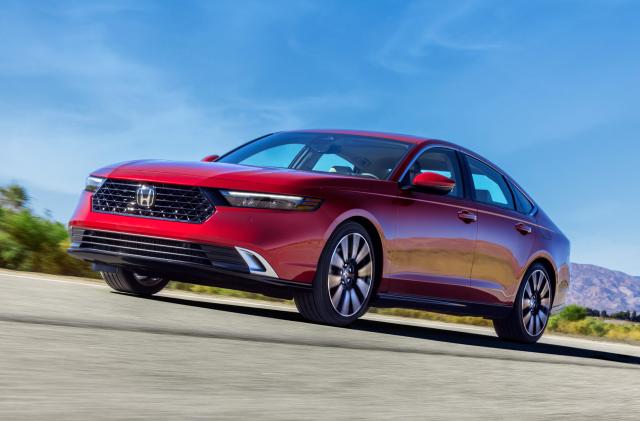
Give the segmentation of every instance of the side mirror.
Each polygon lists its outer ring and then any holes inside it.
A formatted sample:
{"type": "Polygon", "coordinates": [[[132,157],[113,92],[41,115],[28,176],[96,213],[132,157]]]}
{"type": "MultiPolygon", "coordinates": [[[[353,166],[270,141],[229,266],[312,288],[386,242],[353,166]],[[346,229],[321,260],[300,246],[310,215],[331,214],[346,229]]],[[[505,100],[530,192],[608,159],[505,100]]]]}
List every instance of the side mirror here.
{"type": "Polygon", "coordinates": [[[455,181],[449,178],[434,172],[424,172],[415,176],[411,185],[415,188],[443,194],[448,194],[455,186],[455,181]]]}
{"type": "Polygon", "coordinates": [[[216,161],[219,157],[219,155],[209,155],[205,157],[200,161],[205,162],[212,162],[216,161]]]}

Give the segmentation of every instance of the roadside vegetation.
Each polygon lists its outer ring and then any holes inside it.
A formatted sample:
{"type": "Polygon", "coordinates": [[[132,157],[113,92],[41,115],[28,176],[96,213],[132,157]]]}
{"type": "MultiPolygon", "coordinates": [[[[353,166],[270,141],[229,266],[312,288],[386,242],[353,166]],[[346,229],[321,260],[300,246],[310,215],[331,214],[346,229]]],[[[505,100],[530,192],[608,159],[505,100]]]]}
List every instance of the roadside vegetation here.
{"type": "MultiPolygon", "coordinates": [[[[558,314],[551,317],[546,331],[567,335],[596,337],[622,341],[640,341],[640,323],[631,321],[623,322],[589,315],[588,309],[577,305],[569,305],[558,314]]],[[[454,323],[467,324],[481,326],[492,326],[492,321],[481,318],[453,316],[415,310],[399,309],[371,309],[377,313],[454,323]]]]}
{"type": "MultiPolygon", "coordinates": [[[[66,251],[70,243],[66,228],[63,224],[35,214],[29,206],[29,195],[23,187],[15,184],[0,187],[0,268],[64,275],[98,278],[86,263],[69,256],[66,251]]],[[[570,304],[559,314],[550,318],[548,331],[562,334],[597,337],[623,341],[640,341],[640,317],[634,312],[621,312],[615,314],[617,320],[609,320],[606,313],[570,304]]],[[[476,317],[465,317],[445,315],[417,310],[392,308],[388,309],[372,308],[371,312],[383,315],[389,315],[437,321],[482,326],[491,326],[491,321],[476,317]]],[[[199,293],[263,300],[274,302],[291,302],[286,300],[270,298],[262,295],[213,287],[202,286],[176,282],[171,282],[168,288],[199,293]]]]}
{"type": "Polygon", "coordinates": [[[586,336],[592,336],[625,341],[640,341],[640,323],[634,322],[629,322],[615,323],[599,317],[589,316],[586,308],[575,305],[569,305],[559,314],[550,319],[548,327],[550,331],[564,334],[586,336]]]}
{"type": "Polygon", "coordinates": [[[293,305],[293,301],[265,296],[261,294],[241,291],[209,286],[205,286],[193,284],[172,281],[166,286],[170,289],[185,291],[203,294],[216,295],[228,297],[250,299],[273,302],[286,303],[293,305]]]}
{"type": "Polygon", "coordinates": [[[70,244],[68,234],[63,224],[35,214],[29,207],[29,196],[24,188],[15,184],[0,187],[0,267],[9,269],[86,277],[96,277],[87,264],[69,256],[66,251],[70,244]]]}

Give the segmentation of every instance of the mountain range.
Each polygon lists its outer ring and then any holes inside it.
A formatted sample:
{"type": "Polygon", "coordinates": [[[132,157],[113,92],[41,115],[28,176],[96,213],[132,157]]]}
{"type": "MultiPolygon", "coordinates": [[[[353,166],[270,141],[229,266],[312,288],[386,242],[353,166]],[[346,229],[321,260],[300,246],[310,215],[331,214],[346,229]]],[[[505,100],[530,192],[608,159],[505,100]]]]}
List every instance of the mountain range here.
{"type": "Polygon", "coordinates": [[[609,314],[620,311],[635,310],[640,312],[640,277],[632,276],[622,272],[608,269],[603,267],[587,264],[580,264],[572,263],[571,283],[567,299],[567,304],[576,304],[594,309],[607,311],[609,314]]]}

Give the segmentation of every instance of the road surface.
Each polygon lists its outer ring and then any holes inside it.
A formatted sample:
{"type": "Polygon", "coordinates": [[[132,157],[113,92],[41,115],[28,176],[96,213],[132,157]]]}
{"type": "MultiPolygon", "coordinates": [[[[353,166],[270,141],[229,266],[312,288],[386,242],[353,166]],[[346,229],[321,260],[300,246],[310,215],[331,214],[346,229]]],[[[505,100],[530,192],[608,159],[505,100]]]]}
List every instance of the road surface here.
{"type": "Polygon", "coordinates": [[[67,420],[108,419],[419,419],[515,419],[519,420],[598,419],[640,419],[640,347],[550,336],[535,347],[500,343],[489,329],[370,315],[350,328],[336,328],[306,323],[287,306],[174,292],[147,299],[116,293],[96,282],[0,270],[0,419],[63,419],[67,420]]]}

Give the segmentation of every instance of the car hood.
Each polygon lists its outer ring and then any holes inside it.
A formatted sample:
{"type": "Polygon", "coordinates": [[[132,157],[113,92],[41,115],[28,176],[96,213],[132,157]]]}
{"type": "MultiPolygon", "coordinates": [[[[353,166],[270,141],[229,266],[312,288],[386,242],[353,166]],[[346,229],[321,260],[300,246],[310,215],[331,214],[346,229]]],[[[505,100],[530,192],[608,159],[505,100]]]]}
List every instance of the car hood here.
{"type": "Polygon", "coordinates": [[[372,180],[361,178],[286,169],[265,168],[223,163],[188,162],[156,160],[126,162],[100,169],[91,174],[96,176],[137,181],[199,186],[204,187],[236,189],[249,191],[253,190],[277,193],[287,193],[306,194],[318,189],[331,188],[343,188],[369,190],[372,180]]]}

